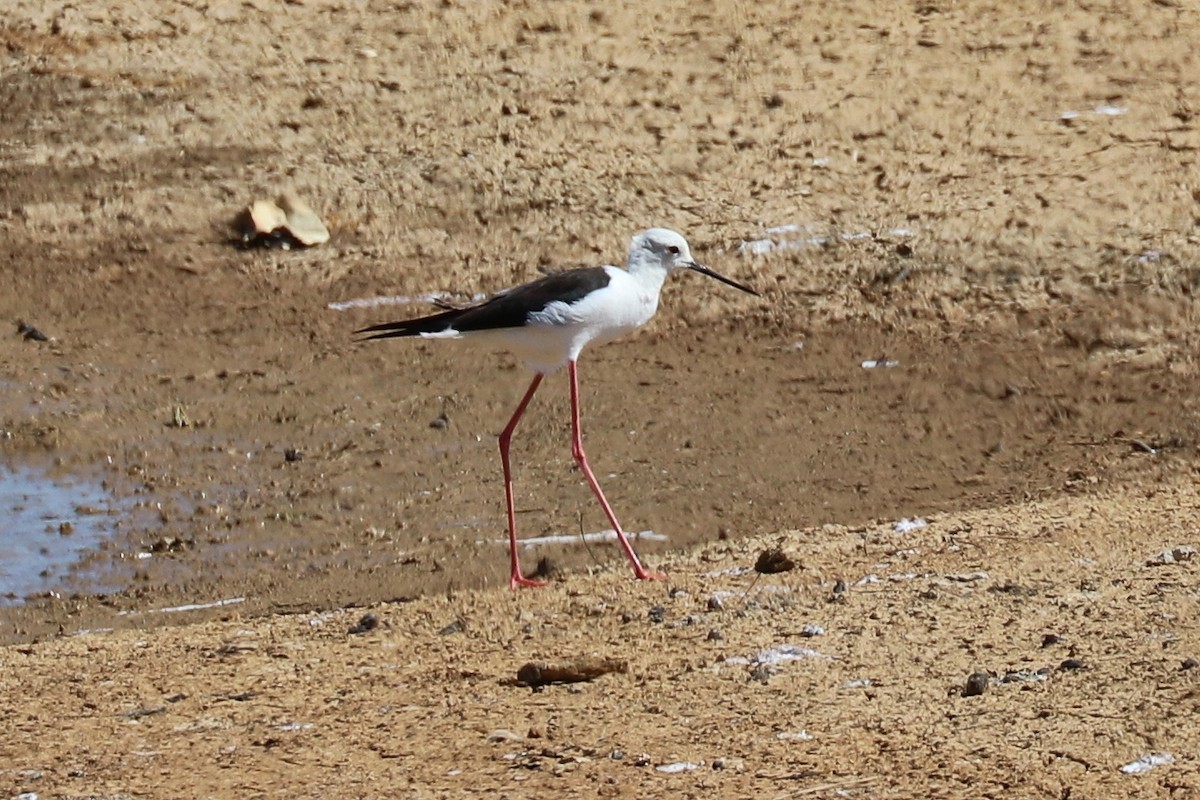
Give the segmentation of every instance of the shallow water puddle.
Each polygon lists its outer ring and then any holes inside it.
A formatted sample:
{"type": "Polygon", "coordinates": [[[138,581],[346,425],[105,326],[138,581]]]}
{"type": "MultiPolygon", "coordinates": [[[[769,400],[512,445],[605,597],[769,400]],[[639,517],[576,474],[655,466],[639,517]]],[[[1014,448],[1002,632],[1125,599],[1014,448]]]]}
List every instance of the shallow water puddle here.
{"type": "Polygon", "coordinates": [[[114,499],[95,481],[54,479],[35,468],[0,466],[0,605],[18,603],[31,593],[51,590],[62,580],[71,565],[87,551],[95,549],[105,534],[111,532],[110,510],[114,499]]]}

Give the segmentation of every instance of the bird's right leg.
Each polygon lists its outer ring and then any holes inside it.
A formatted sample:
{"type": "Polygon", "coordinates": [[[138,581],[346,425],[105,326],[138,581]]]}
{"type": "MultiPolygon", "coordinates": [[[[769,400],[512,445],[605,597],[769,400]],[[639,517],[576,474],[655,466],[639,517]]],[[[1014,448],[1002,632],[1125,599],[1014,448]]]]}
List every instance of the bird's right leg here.
{"type": "Polygon", "coordinates": [[[513,590],[522,587],[545,587],[546,583],[525,578],[521,572],[519,563],[513,488],[512,484],[509,449],[512,436],[529,403],[544,377],[543,373],[537,373],[508,423],[500,435],[499,442],[505,485],[505,492],[511,563],[510,586],[513,590]]]}

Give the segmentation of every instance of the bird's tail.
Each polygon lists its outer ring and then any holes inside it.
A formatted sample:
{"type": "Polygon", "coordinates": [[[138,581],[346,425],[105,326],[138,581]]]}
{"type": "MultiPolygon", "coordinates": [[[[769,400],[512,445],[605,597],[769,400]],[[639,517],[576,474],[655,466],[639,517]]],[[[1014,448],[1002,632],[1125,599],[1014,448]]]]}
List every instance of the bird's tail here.
{"type": "Polygon", "coordinates": [[[357,341],[367,341],[386,338],[405,337],[442,332],[452,327],[456,318],[462,314],[462,309],[453,309],[423,317],[408,320],[384,323],[369,326],[355,331],[356,335],[371,334],[362,337],[357,341]]]}

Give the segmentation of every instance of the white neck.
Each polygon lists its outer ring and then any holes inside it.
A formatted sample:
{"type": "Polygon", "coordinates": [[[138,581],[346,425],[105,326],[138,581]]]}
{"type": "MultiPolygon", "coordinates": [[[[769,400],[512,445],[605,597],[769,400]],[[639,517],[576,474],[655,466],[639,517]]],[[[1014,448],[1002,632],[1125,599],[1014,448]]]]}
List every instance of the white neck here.
{"type": "Polygon", "coordinates": [[[649,261],[632,253],[628,260],[626,269],[631,276],[641,285],[656,294],[660,291],[665,281],[668,271],[658,261],[649,261]]]}

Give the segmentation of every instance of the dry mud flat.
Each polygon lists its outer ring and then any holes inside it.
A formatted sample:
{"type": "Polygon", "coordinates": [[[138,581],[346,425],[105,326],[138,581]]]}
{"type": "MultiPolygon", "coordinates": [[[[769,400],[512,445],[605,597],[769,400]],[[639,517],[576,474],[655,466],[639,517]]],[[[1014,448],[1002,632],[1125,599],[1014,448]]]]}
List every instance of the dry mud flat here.
{"type": "Polygon", "coordinates": [[[1138,494],[1103,493],[940,517],[915,530],[828,527],[706,547],[672,558],[670,584],[630,584],[623,571],[574,576],[537,593],[472,592],[371,609],[375,625],[361,623],[362,609],[217,621],[165,629],[67,637],[1,652],[0,788],[47,797],[345,796],[660,797],[1190,797],[1200,790],[1196,758],[1198,689],[1196,562],[1159,563],[1164,534],[1191,529],[1200,499],[1191,481],[1138,494]],[[622,662],[625,671],[532,692],[514,679],[529,661],[561,663],[588,656],[622,662]],[[751,565],[762,548],[780,546],[801,562],[797,570],[755,578],[751,565]],[[963,690],[975,673],[978,695],[963,690]]]}
{"type": "MultiPolygon", "coordinates": [[[[53,340],[0,337],[0,442],[6,462],[101,478],[129,512],[107,545],[48,597],[0,609],[0,792],[61,796],[564,796],[1162,797],[1196,794],[1196,588],[1196,404],[1196,18],[1183,4],[1099,4],[1044,11],[1042,4],[441,3],[10,3],[0,27],[0,319],[29,321],[53,340]],[[509,360],[462,348],[351,346],[348,331],[388,311],[335,310],[329,304],[382,294],[493,290],[551,267],[617,260],[631,233],[652,223],[680,228],[709,266],[765,290],[761,304],[678,279],[648,332],[584,357],[587,445],[611,499],[632,527],[668,531],[671,545],[649,556],[672,574],[668,584],[635,585],[580,546],[554,554],[566,572],[544,593],[487,591],[503,574],[495,436],[525,381],[509,360]],[[308,252],[243,252],[230,245],[227,222],[241,206],[292,187],[325,215],[332,241],[308,252]],[[521,664],[586,656],[625,662],[626,671],[534,693],[511,683],[521,664]],[[778,542],[801,567],[770,579],[732,573],[778,542]],[[232,599],[238,604],[164,615],[164,607],[232,599]],[[1145,756],[1163,761],[1140,775],[1120,771],[1145,756]],[[930,524],[899,534],[891,523],[915,515],[930,524]],[[353,635],[367,605],[382,624],[353,635]]],[[[571,533],[594,512],[566,453],[564,399],[549,394],[517,436],[524,532],[571,533]]]]}

